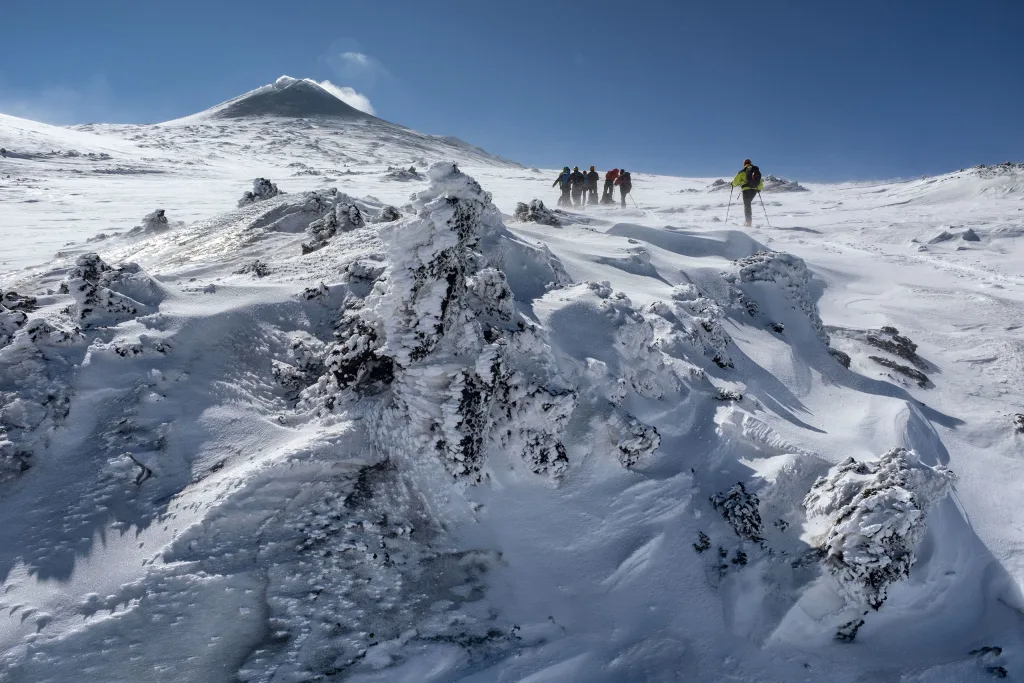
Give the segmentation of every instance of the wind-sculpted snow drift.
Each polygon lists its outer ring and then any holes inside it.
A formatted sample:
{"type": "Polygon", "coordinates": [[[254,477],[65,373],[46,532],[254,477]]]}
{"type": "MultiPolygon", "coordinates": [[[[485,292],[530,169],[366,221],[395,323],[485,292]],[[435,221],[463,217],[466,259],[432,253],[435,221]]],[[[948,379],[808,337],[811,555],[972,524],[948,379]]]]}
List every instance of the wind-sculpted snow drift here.
{"type": "MultiPolygon", "coordinates": [[[[284,195],[258,179],[250,202],[198,225],[168,231],[155,213],[146,219],[154,226],[65,265],[62,292],[0,295],[0,503],[18,510],[0,545],[0,570],[11,573],[0,607],[18,616],[1,636],[0,681],[65,681],[86,671],[97,680],[360,680],[553,680],[598,682],[744,677],[728,657],[794,681],[835,655],[824,649],[775,653],[770,636],[872,634],[859,620],[924,565],[925,514],[950,490],[954,479],[946,468],[924,466],[912,451],[895,448],[876,461],[831,464],[796,437],[804,408],[750,358],[755,343],[792,357],[795,374],[818,372],[846,382],[849,373],[825,353],[831,343],[818,311],[819,285],[802,259],[726,233],[683,239],[680,255],[690,260],[680,279],[632,298],[608,281],[574,280],[552,249],[509,231],[489,193],[451,162],[432,165],[418,191],[401,208],[333,188],[284,195]],[[849,603],[812,620],[803,611],[824,581],[849,603]],[[74,574],[85,558],[119,567],[110,577],[74,574]],[[57,598],[40,597],[33,575],[67,582],[57,598]]],[[[531,222],[552,216],[538,200],[517,217],[531,222]]]]}

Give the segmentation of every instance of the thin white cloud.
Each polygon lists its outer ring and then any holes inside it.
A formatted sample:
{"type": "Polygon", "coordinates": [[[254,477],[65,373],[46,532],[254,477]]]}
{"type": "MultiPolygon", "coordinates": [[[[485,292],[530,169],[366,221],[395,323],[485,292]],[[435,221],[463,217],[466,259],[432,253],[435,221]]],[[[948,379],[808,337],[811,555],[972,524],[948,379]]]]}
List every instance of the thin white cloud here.
{"type": "Polygon", "coordinates": [[[339,49],[330,53],[325,57],[325,61],[331,66],[340,79],[350,82],[356,81],[361,85],[371,86],[379,78],[389,78],[390,74],[385,66],[377,58],[356,50],[339,49]]]}
{"type": "Polygon", "coordinates": [[[328,80],[324,80],[317,84],[350,106],[358,110],[374,116],[376,112],[369,99],[363,94],[350,87],[336,85],[328,80]]]}
{"type": "Polygon", "coordinates": [[[345,52],[341,54],[341,59],[354,67],[363,68],[371,68],[374,60],[366,54],[358,52],[345,52]]]}

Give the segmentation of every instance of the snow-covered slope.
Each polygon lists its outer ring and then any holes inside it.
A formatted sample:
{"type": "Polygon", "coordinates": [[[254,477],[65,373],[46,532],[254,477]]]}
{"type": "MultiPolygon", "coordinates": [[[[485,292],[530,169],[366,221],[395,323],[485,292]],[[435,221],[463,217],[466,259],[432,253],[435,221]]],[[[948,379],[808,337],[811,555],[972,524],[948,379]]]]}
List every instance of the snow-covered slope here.
{"type": "Polygon", "coordinates": [[[392,202],[407,199],[406,180],[420,178],[430,163],[449,159],[470,167],[519,168],[517,164],[452,137],[424,134],[359,112],[311,81],[284,78],[192,116],[158,125],[87,124],[69,130],[0,114],[0,146],[8,151],[0,160],[0,223],[15,241],[0,252],[0,272],[44,262],[65,244],[80,242],[96,235],[127,231],[138,224],[138,206],[164,209],[175,219],[191,222],[217,213],[228,207],[255,176],[267,176],[289,191],[307,190],[344,177],[369,190],[381,176],[394,181],[392,202]],[[104,193],[117,200],[96,201],[104,193]]]}
{"type": "Polygon", "coordinates": [[[117,163],[157,173],[102,174],[78,160],[1,160],[33,180],[6,190],[40,202],[2,205],[8,224],[77,237],[79,242],[46,265],[0,279],[0,681],[588,681],[983,681],[1024,671],[1021,619],[1024,558],[1020,450],[1024,441],[1024,280],[1019,273],[1024,225],[1016,166],[965,171],[928,182],[826,185],[764,195],[771,223],[741,231],[712,180],[633,175],[638,209],[602,206],[552,212],[531,199],[552,199],[551,174],[529,171],[374,120],[268,119],[262,115],[151,127],[90,126],[93,135],[121,146],[117,163]],[[461,163],[422,164],[448,151],[461,163]],[[100,226],[120,233],[83,244],[100,226]]]}

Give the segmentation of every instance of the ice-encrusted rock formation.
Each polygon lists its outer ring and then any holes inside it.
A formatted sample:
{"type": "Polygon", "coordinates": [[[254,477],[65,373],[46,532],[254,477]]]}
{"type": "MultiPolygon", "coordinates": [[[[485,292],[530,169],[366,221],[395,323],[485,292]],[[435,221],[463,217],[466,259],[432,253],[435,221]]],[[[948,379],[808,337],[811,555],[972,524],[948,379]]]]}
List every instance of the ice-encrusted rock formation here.
{"type": "Polygon", "coordinates": [[[113,268],[102,260],[99,255],[93,252],[78,257],[75,266],[70,269],[62,286],[75,300],[78,320],[83,327],[106,326],[144,314],[153,312],[165,294],[163,288],[135,263],[126,263],[113,268]]]}
{"type": "Polygon", "coordinates": [[[763,177],[764,186],[763,191],[768,192],[805,192],[809,189],[801,185],[796,181],[790,180],[772,174],[768,174],[763,177]]]}
{"type": "Polygon", "coordinates": [[[403,182],[422,180],[423,176],[418,172],[415,167],[411,166],[408,169],[400,167],[389,167],[383,177],[389,180],[403,182]]]}
{"type": "Polygon", "coordinates": [[[183,225],[183,223],[172,224],[169,220],[164,209],[157,209],[143,217],[141,224],[129,230],[127,234],[132,236],[136,236],[158,234],[169,230],[176,225],[183,225]]]}
{"type": "Polygon", "coordinates": [[[28,319],[27,313],[35,308],[36,301],[34,297],[20,295],[13,291],[4,292],[0,291],[0,348],[11,342],[16,331],[24,326],[28,319]]]}
{"type": "Polygon", "coordinates": [[[649,310],[665,322],[660,327],[657,344],[668,354],[678,357],[684,357],[690,349],[696,350],[708,358],[719,368],[733,368],[733,363],[728,349],[732,339],[723,326],[724,312],[717,302],[703,295],[694,284],[678,285],[672,290],[672,301],[658,301],[651,305],[649,310]]]}
{"type": "MultiPolygon", "coordinates": [[[[842,351],[830,348],[831,341],[820,318],[815,297],[812,292],[812,276],[803,259],[788,253],[769,250],[763,250],[734,262],[738,271],[726,273],[726,280],[731,283],[734,304],[752,316],[771,311],[761,311],[763,304],[771,302],[771,297],[757,297],[757,290],[763,286],[777,287],[791,305],[805,316],[817,338],[827,347],[829,352],[839,363],[849,368],[850,357],[842,351]],[[758,304],[758,298],[763,302],[758,304]]],[[[770,325],[782,324],[777,320],[769,320],[770,325]]]]}
{"type": "MultiPolygon", "coordinates": [[[[391,395],[374,417],[374,437],[382,451],[409,458],[421,458],[424,453],[435,453],[450,474],[477,481],[490,449],[519,455],[532,472],[558,474],[568,461],[560,438],[578,398],[568,383],[560,377],[542,331],[516,310],[514,293],[503,271],[491,266],[483,245],[503,260],[514,258],[541,268],[551,255],[517,240],[505,229],[488,193],[452,163],[436,164],[429,170],[430,188],[415,196],[412,207],[416,214],[381,226],[381,238],[387,246],[388,267],[380,269],[371,295],[347,308],[338,323],[337,341],[327,347],[323,361],[331,387],[372,393],[388,386],[391,395]]],[[[354,205],[340,202],[330,215],[352,222],[354,205]]],[[[561,277],[548,263],[550,282],[561,277]]],[[[319,381],[314,393],[326,390],[319,381]]]]}
{"type": "Polygon", "coordinates": [[[745,486],[742,482],[738,482],[726,492],[713,495],[710,500],[713,507],[718,510],[740,538],[758,543],[763,541],[763,527],[759,507],[759,500],[756,494],[747,491],[745,486]]]}
{"type": "Polygon", "coordinates": [[[915,550],[926,530],[927,511],[948,494],[955,480],[953,473],[943,466],[924,465],[915,451],[895,447],[873,462],[858,462],[851,458],[831,468],[827,475],[817,480],[804,500],[810,530],[816,545],[824,551],[823,567],[835,581],[841,593],[850,603],[878,610],[886,600],[888,586],[907,577],[916,560],[915,550]]]}
{"type": "Polygon", "coordinates": [[[339,232],[346,232],[361,228],[366,224],[362,213],[357,205],[349,201],[343,201],[345,195],[334,195],[336,203],[326,211],[322,217],[310,223],[307,230],[311,237],[311,241],[302,245],[303,253],[309,253],[323,247],[333,237],[339,232]]]}
{"type": "Polygon", "coordinates": [[[490,443],[522,456],[533,472],[559,473],[567,461],[560,435],[576,403],[575,393],[554,373],[546,377],[528,366],[552,366],[550,351],[537,329],[518,313],[504,273],[489,266],[480,249],[480,233],[485,230],[503,230],[497,210],[479,185],[451,164],[437,164],[429,170],[430,188],[417,196],[413,204],[418,218],[394,224],[385,230],[392,262],[391,279],[381,299],[381,310],[389,312],[381,320],[386,342],[384,351],[396,364],[395,405],[381,419],[389,434],[401,425],[419,448],[435,450],[452,474],[474,476],[480,471],[490,443]]]}
{"type": "Polygon", "coordinates": [[[513,216],[514,220],[521,222],[530,222],[557,227],[561,226],[561,222],[554,211],[547,208],[541,200],[537,199],[533,199],[528,204],[521,202],[517,203],[513,216]]]}
{"type": "Polygon", "coordinates": [[[253,180],[253,190],[245,192],[238,202],[239,207],[275,197],[282,193],[278,189],[277,185],[265,178],[260,177],[253,180]]]}

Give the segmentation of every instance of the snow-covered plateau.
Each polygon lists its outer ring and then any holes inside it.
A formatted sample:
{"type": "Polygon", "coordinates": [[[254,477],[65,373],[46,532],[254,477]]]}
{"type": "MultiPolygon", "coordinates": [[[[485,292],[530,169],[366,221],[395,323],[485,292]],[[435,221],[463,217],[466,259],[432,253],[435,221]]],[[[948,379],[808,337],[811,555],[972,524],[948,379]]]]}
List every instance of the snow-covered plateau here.
{"type": "Polygon", "coordinates": [[[735,227],[741,210],[715,180],[633,174],[635,205],[556,209],[555,171],[530,170],[453,138],[421,134],[352,109],[311,81],[284,78],[197,115],[162,124],[59,127],[0,116],[0,683],[306,681],[595,683],[689,681],[934,683],[1024,677],[1024,165],[1000,163],[912,181],[820,184],[772,178],[750,229],[735,227]]]}

